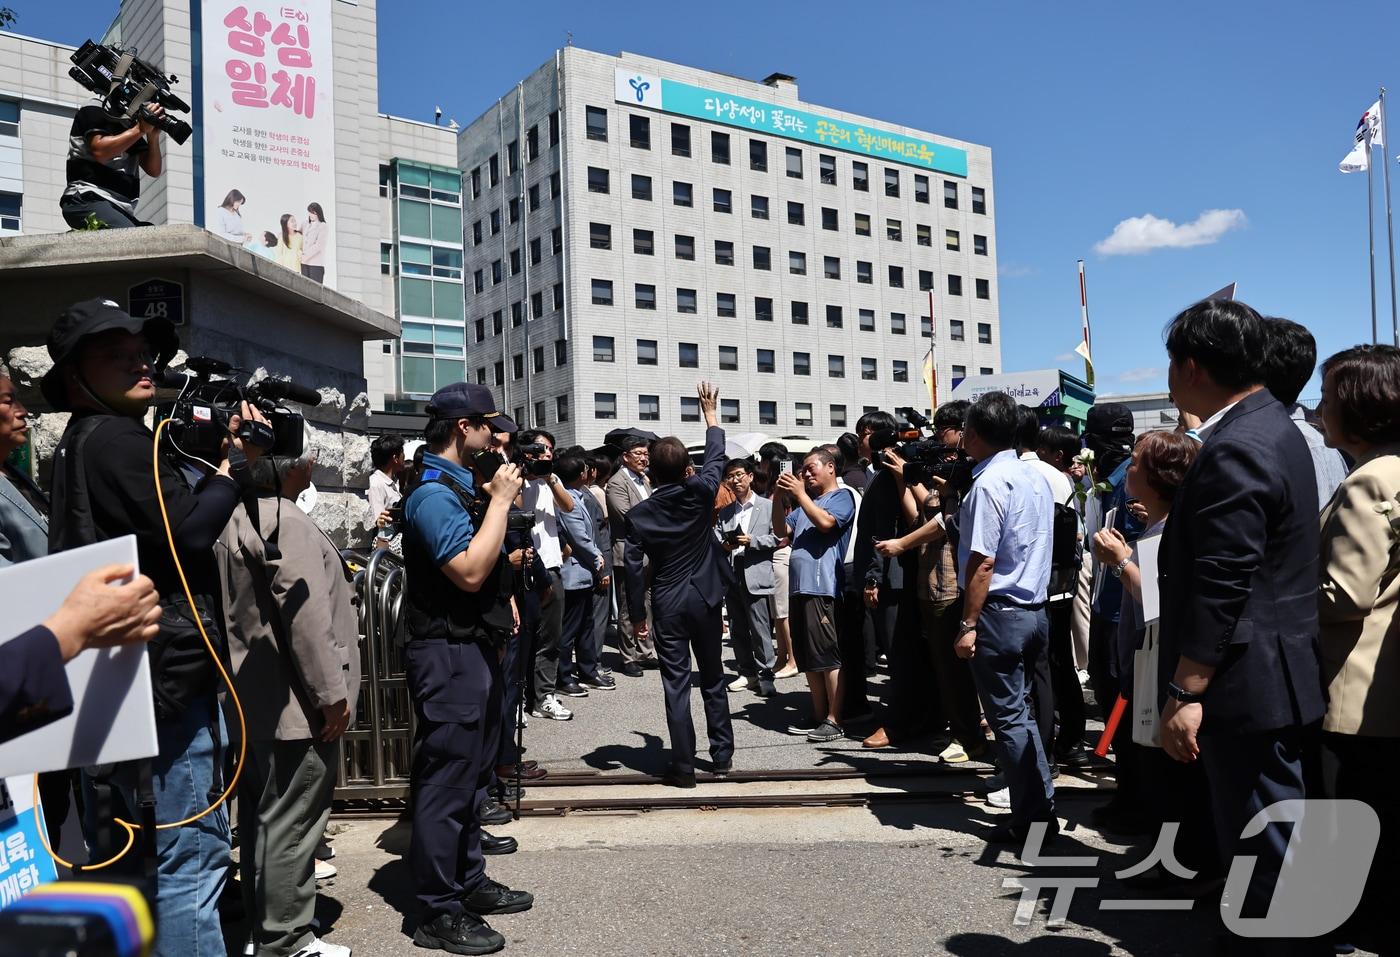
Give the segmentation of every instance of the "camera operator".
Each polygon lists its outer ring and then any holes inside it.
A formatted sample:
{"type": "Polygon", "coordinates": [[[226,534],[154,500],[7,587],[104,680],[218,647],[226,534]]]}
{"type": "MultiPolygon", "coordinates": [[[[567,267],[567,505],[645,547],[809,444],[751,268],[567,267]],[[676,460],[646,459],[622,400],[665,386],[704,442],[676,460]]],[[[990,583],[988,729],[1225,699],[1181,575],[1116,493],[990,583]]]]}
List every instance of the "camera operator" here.
{"type": "MultiPolygon", "coordinates": [[[[238,477],[262,452],[231,433],[210,473],[192,489],[177,461],[164,453],[153,476],[153,434],[142,421],[155,396],[154,375],[179,347],[174,329],[167,321],[134,319],[109,300],[90,300],[65,309],[48,336],[48,350],[54,364],[40,385],[53,408],[73,413],[56,450],[52,482],[51,551],[58,551],[134,533],[141,570],[154,581],[162,608],[159,636],[149,644],[159,752],[151,761],[118,765],[109,778],[115,812],[128,821],[139,821],[138,794],[154,798],[156,821],[172,822],[200,814],[223,789],[220,771],[225,730],[217,701],[217,671],[205,648],[196,616],[216,648],[222,648],[217,573],[212,548],[239,501],[238,477]],[[196,607],[190,607],[168,542],[177,549],[196,607]],[[163,510],[155,493],[157,480],[164,497],[163,510]]],[[[216,907],[229,865],[227,810],[220,808],[185,827],[159,831],[154,838],[158,872],[155,891],[160,955],[186,955],[192,947],[215,954],[224,944],[216,907]]],[[[233,434],[246,417],[267,426],[261,414],[247,405],[228,422],[233,434]]]]}
{"type": "Polygon", "coordinates": [[[494,445],[493,431],[516,431],[515,423],[498,411],[488,387],[459,382],[438,390],[427,405],[426,448],[419,484],[404,499],[405,614],[408,640],[404,653],[407,684],[417,717],[412,774],[413,816],[410,862],[420,913],[413,939],[418,946],[458,953],[490,953],[504,946],[505,938],[485,924],[484,915],[527,910],[534,897],[490,880],[485,873],[477,798],[488,782],[497,758],[502,686],[500,655],[514,627],[510,562],[504,550],[508,514],[522,485],[518,466],[501,463],[479,497],[472,463],[494,445]]]}
{"type": "Polygon", "coordinates": [[[67,185],[59,201],[64,220],[75,229],[84,229],[93,218],[103,228],[123,228],[152,225],[136,218],[136,205],[140,191],[140,171],[155,179],[163,170],[159,128],[155,122],[165,112],[159,104],[151,103],[142,109],[148,114],[129,119],[114,115],[102,105],[90,104],[77,110],[71,129],[66,167],[67,185]]]}

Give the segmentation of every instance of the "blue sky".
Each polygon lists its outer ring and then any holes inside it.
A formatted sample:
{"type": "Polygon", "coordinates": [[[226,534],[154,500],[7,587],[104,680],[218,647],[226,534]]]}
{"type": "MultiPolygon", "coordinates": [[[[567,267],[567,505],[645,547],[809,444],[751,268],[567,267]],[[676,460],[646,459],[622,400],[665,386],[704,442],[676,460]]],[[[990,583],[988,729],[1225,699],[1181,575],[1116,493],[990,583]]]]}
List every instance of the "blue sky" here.
{"type": "MultiPolygon", "coordinates": [[[[1063,365],[1082,374],[1082,363],[1069,355],[1079,336],[1076,259],[1086,259],[1100,393],[1165,389],[1162,327],[1177,309],[1233,280],[1240,283],[1240,297],[1265,313],[1290,317],[1312,328],[1323,356],[1370,337],[1364,174],[1340,175],[1335,166],[1349,148],[1355,123],[1387,79],[1400,91],[1400,75],[1377,39],[1400,32],[1400,5],[1373,1],[1330,8],[1300,2],[1048,3],[804,2],[670,4],[539,2],[522,19],[518,3],[380,0],[379,21],[381,110],[430,121],[435,104],[464,124],[565,41],[604,52],[629,50],[755,79],[777,70],[798,76],[802,98],[992,146],[994,159],[1004,368],[1011,370],[1063,365]],[[1216,238],[1212,243],[1107,256],[1094,250],[1123,220],[1150,215],[1183,226],[1221,209],[1188,231],[1156,229],[1180,240],[1216,238]]],[[[17,31],[73,43],[100,32],[113,16],[115,0],[5,1],[21,15],[17,31]]],[[[1382,330],[1390,329],[1383,206],[1377,169],[1377,266],[1382,330]]]]}

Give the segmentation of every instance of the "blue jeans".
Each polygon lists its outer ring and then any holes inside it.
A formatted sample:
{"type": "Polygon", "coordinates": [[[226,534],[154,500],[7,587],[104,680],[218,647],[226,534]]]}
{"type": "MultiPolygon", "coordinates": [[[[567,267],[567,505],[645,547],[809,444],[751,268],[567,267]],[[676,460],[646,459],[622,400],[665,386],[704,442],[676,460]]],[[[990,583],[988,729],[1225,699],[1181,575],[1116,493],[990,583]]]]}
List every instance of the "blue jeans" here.
{"type": "MultiPolygon", "coordinates": [[[[155,957],[225,957],[226,951],[217,905],[231,865],[227,806],[223,806],[190,825],[157,831],[156,926],[155,957]]],[[[195,701],[181,717],[157,723],[159,755],[151,760],[157,824],[182,820],[208,807],[215,780],[215,745],[210,725],[217,721],[221,755],[227,753],[227,736],[223,720],[211,697],[195,701]]],[[[113,777],[113,811],[125,820],[139,824],[136,793],[137,774],[134,762],[118,765],[113,777]]],[[[128,872],[140,873],[142,844],[139,840],[117,867],[128,872]]],[[[95,837],[94,825],[111,827],[110,823],[88,819],[84,827],[90,847],[95,837]]],[[[95,812],[91,779],[84,779],[89,817],[95,812]]],[[[227,783],[221,769],[217,776],[220,793],[227,783]]]]}
{"type": "Polygon", "coordinates": [[[1048,637],[1048,617],[1044,608],[1033,610],[995,601],[992,597],[979,615],[974,658],[970,664],[988,723],[995,736],[1000,766],[1010,790],[1012,827],[1022,827],[1033,821],[1054,820],[1053,790],[1047,760],[1031,710],[1025,662],[1045,654],[1048,637]]]}

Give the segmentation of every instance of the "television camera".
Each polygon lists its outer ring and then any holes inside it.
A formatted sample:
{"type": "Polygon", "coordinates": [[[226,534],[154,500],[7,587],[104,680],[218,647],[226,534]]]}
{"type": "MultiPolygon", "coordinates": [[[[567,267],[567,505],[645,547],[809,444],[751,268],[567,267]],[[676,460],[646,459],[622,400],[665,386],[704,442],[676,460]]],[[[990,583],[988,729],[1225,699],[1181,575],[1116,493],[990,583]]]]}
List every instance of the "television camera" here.
{"type": "Polygon", "coordinates": [[[168,432],[175,450],[188,457],[216,460],[229,431],[230,418],[241,414],[241,404],[244,400],[264,414],[270,425],[243,418],[236,433],[239,438],[256,446],[273,456],[299,458],[304,452],[304,417],[282,404],[289,401],[312,407],[320,404],[321,396],[316,391],[287,380],[264,378],[242,385],[228,374],[239,371],[225,361],[208,357],[191,357],[185,364],[185,373],[164,371],[160,385],[180,389],[180,393],[165,415],[172,419],[168,432]]]}
{"type": "Polygon", "coordinates": [[[105,108],[111,113],[129,119],[144,120],[165,132],[177,143],[183,145],[191,135],[193,129],[189,123],[175,116],[171,112],[190,113],[191,107],[170,88],[179,80],[174,74],[166,76],[136,55],[134,51],[88,40],[70,58],[74,65],[68,74],[82,86],[103,99],[105,108]],[[168,112],[158,117],[150,113],[148,106],[155,102],[168,112]]]}
{"type": "Polygon", "coordinates": [[[883,465],[887,459],[887,451],[892,450],[904,461],[903,474],[906,483],[928,486],[937,485],[952,491],[963,491],[971,485],[973,463],[962,448],[945,446],[938,438],[925,437],[925,432],[931,432],[931,422],[914,408],[904,407],[895,410],[903,419],[896,428],[878,430],[870,435],[869,442],[876,465],[883,465]]]}

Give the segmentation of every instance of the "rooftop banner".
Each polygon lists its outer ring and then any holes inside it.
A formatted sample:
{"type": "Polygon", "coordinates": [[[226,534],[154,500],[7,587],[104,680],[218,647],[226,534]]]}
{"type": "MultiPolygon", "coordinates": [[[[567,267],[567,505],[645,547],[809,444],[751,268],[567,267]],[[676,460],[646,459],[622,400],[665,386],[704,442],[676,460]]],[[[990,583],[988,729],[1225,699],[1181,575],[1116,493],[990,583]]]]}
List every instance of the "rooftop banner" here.
{"type": "Polygon", "coordinates": [[[215,234],[326,285],[335,286],[334,121],[331,0],[202,0],[203,168],[205,227],[215,234]]]}
{"type": "Polygon", "coordinates": [[[1033,408],[1060,406],[1061,402],[1061,376],[1059,370],[1038,370],[1026,372],[968,376],[959,381],[952,389],[950,399],[975,401],[983,395],[993,392],[1004,392],[1016,400],[1017,404],[1033,408]]]}
{"type": "Polygon", "coordinates": [[[967,177],[967,153],[963,150],[894,132],[869,127],[765,101],[750,99],[633,71],[615,70],[615,97],[616,101],[788,138],[883,160],[899,162],[957,176],[967,177]]]}

